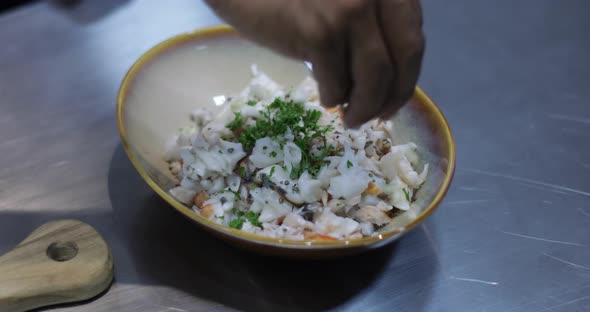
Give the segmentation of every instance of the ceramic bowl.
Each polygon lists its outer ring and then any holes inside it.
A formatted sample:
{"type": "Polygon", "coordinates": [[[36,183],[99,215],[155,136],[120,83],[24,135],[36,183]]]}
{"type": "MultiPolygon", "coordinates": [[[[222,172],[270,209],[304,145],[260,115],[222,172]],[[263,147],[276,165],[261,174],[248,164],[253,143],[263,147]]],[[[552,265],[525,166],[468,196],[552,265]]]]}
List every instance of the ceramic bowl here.
{"type": "Polygon", "coordinates": [[[250,81],[250,64],[257,64],[260,69],[284,86],[293,86],[310,73],[303,63],[280,56],[241,37],[229,26],[216,26],[177,36],[158,44],[138,59],[124,78],[117,99],[117,118],[121,140],[130,160],[146,183],[173,208],[202,228],[235,245],[263,253],[293,257],[313,258],[335,256],[356,253],[378,247],[396,240],[426,219],[440,203],[449,188],[455,168],[455,147],[450,129],[441,111],[421,89],[417,88],[414,96],[399,112],[394,118],[395,130],[398,135],[394,145],[411,141],[416,143],[421,161],[417,168],[422,168],[423,163],[430,163],[429,178],[419,191],[417,197],[410,210],[398,216],[376,236],[353,240],[318,240],[298,241],[269,238],[236,230],[207,220],[173,198],[166,191],[175,185],[163,158],[166,141],[178,128],[189,125],[189,113],[197,107],[205,107],[214,111],[218,108],[215,100],[217,96],[236,94],[250,81]]]}

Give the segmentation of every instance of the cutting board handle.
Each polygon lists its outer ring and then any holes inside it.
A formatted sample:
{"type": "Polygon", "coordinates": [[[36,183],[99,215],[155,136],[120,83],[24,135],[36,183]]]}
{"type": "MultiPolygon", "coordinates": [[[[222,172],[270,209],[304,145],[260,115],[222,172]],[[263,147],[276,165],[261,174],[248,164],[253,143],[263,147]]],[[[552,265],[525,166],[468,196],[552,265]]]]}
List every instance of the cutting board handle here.
{"type": "Polygon", "coordinates": [[[0,257],[0,311],[7,312],[25,311],[44,306],[79,301],[91,298],[101,293],[111,284],[113,277],[113,261],[109,247],[97,231],[89,225],[76,220],[61,220],[44,224],[32,233],[14,249],[0,257]]]}

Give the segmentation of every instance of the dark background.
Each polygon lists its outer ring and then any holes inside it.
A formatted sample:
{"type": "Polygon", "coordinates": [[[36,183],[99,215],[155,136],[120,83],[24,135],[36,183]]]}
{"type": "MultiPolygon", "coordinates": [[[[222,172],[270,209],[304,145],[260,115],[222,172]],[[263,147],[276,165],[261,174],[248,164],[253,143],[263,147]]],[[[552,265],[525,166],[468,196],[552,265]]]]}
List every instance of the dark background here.
{"type": "Polygon", "coordinates": [[[30,3],[35,2],[35,0],[5,0],[0,2],[0,14],[7,10],[15,8],[22,5],[30,3]]]}

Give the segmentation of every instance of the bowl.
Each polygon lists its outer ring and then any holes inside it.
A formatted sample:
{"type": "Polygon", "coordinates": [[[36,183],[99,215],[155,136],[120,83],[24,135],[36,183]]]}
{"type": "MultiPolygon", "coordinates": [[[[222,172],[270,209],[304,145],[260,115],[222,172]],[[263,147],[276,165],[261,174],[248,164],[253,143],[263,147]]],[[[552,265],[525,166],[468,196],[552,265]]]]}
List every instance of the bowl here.
{"type": "Polygon", "coordinates": [[[165,142],[179,127],[188,125],[190,112],[197,107],[206,107],[214,112],[218,107],[215,100],[220,95],[237,94],[250,81],[250,64],[257,64],[260,69],[284,86],[293,86],[310,73],[304,63],[286,58],[243,38],[229,26],[221,25],[179,35],[156,45],[139,58],[124,77],[117,99],[117,113],[118,127],[123,146],[130,160],[145,182],[173,208],[202,228],[237,246],[263,253],[290,257],[311,258],[338,256],[356,253],[379,247],[396,240],[426,219],[438,206],[448,190],[455,169],[455,146],[448,123],[439,109],[429,97],[418,87],[413,97],[393,118],[397,135],[394,145],[411,141],[417,144],[421,162],[429,163],[430,167],[428,179],[417,194],[417,198],[410,209],[396,217],[375,236],[352,240],[312,240],[300,241],[270,238],[244,232],[208,221],[166,193],[175,183],[164,160],[165,142]]]}

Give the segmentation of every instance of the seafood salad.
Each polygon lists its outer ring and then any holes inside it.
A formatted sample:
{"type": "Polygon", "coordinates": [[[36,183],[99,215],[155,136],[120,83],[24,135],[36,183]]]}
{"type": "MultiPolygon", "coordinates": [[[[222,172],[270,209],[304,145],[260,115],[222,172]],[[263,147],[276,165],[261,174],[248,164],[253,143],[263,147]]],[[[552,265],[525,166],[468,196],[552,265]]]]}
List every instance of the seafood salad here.
{"type": "Polygon", "coordinates": [[[310,76],[294,88],[288,89],[281,86],[253,65],[251,82],[239,95],[225,98],[218,114],[200,107],[191,113],[189,125],[181,129],[169,140],[165,157],[171,172],[177,179],[177,185],[168,191],[172,196],[206,219],[236,229],[269,237],[295,240],[314,239],[354,239],[378,234],[378,230],[388,224],[395,215],[409,209],[416,193],[427,177],[428,165],[418,168],[417,146],[413,143],[394,145],[393,121],[371,120],[357,129],[346,129],[338,111],[323,108],[319,103],[317,84],[310,76]]]}

